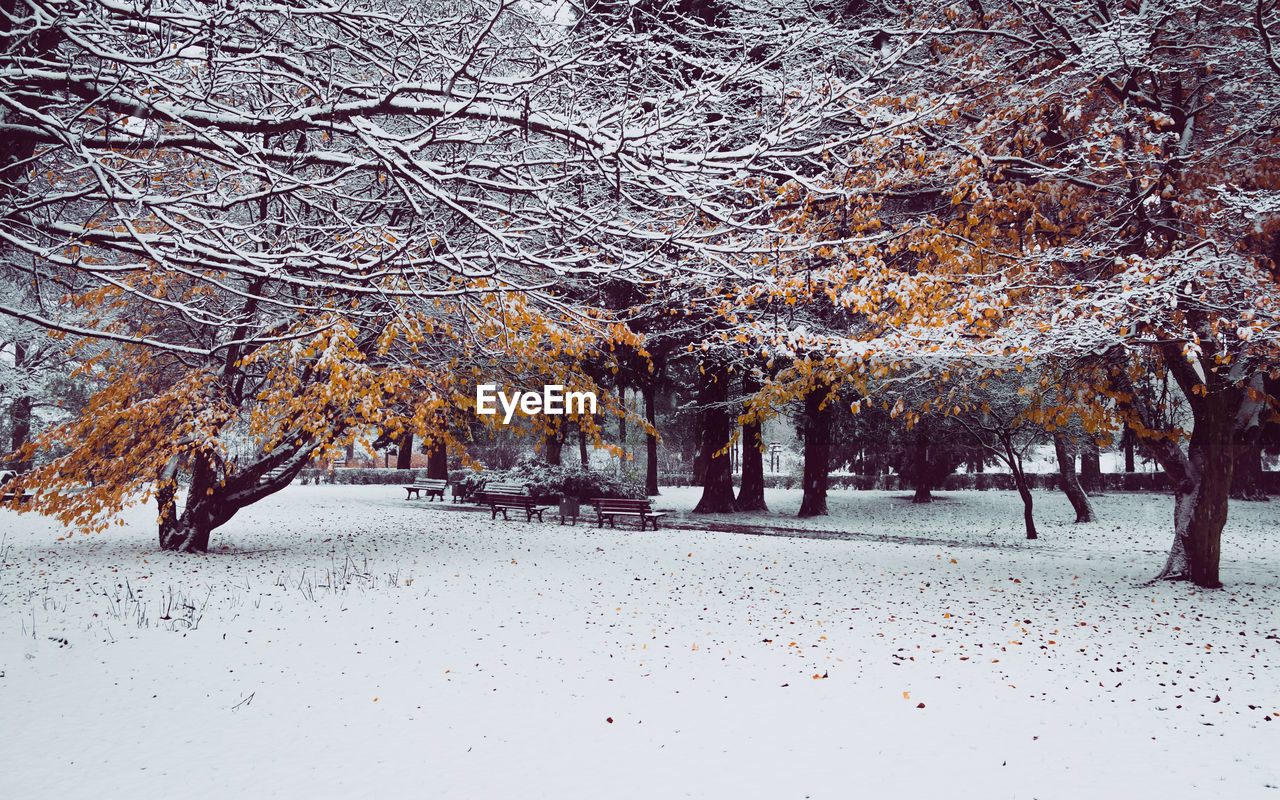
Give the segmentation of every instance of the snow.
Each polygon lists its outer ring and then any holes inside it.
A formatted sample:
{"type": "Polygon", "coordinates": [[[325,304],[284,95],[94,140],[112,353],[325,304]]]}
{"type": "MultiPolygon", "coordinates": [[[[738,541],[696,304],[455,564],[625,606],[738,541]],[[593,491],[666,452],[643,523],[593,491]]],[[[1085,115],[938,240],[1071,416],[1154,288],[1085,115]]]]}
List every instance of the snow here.
{"type": "Polygon", "coordinates": [[[137,509],[108,534],[70,536],[46,519],[0,511],[0,768],[8,796],[78,798],[128,791],[132,797],[360,797],[386,793],[443,798],[1123,797],[1275,798],[1280,788],[1280,547],[1273,504],[1234,503],[1224,540],[1223,591],[1204,591],[1182,584],[1143,584],[1160,566],[1170,537],[1171,497],[1114,493],[1094,499],[1101,522],[1072,526],[1069,505],[1058,493],[1035,492],[1039,541],[1021,539],[1020,502],[1012,492],[951,492],[927,507],[912,507],[903,493],[835,491],[831,518],[797,521],[798,491],[769,490],[771,513],[702,519],[689,514],[698,489],[666,489],[658,502],[675,526],[759,523],[770,536],[672,527],[658,532],[489,520],[489,515],[403,499],[397,486],[291,486],[214,532],[218,553],[195,558],[157,552],[150,509],[137,509]]]}

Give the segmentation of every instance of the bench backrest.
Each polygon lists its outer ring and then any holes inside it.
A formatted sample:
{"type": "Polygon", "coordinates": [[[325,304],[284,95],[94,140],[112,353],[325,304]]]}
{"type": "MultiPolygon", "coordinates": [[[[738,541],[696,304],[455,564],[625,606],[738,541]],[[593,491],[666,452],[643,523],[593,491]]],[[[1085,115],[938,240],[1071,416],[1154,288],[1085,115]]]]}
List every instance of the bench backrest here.
{"type": "Polygon", "coordinates": [[[500,505],[516,505],[523,506],[530,503],[531,499],[529,495],[523,493],[509,492],[485,492],[485,500],[491,504],[500,505]]]}
{"type": "Polygon", "coordinates": [[[527,489],[525,485],[512,482],[494,482],[492,483],[486,483],[481,490],[484,494],[491,495],[496,493],[517,494],[528,494],[527,489]]]}
{"type": "Polygon", "coordinates": [[[445,479],[423,479],[416,482],[416,485],[423,488],[436,489],[443,489],[448,485],[448,481],[445,479]]]}
{"type": "Polygon", "coordinates": [[[591,501],[597,509],[604,511],[650,512],[651,501],[642,499],[602,498],[596,498],[591,501]]]}

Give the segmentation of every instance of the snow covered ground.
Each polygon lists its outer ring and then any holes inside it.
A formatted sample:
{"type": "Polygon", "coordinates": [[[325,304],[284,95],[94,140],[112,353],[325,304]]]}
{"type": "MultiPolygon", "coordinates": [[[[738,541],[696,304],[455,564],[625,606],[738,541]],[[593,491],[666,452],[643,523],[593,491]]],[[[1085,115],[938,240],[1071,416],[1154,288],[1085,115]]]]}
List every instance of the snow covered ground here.
{"type": "MultiPolygon", "coordinates": [[[[673,528],[655,532],[489,521],[489,515],[405,500],[395,486],[293,486],[215,531],[216,554],[195,558],[156,552],[150,509],[138,509],[107,535],[71,535],[43,519],[0,512],[0,772],[8,797],[292,797],[572,798],[1131,797],[1280,798],[1280,504],[1234,503],[1224,542],[1224,590],[1208,592],[1179,584],[1142,585],[1164,561],[1172,502],[1168,496],[1113,494],[1096,499],[1100,522],[1076,526],[1059,494],[1036,492],[1040,540],[1023,541],[1017,496],[1006,492],[946,492],[931,507],[911,507],[902,494],[833,491],[829,519],[795,521],[798,491],[769,491],[772,514],[755,516],[774,536],[673,528]]],[[[688,510],[698,490],[670,489],[658,506],[688,510]]],[[[673,513],[673,525],[742,523],[742,516],[706,521],[673,513]]]]}

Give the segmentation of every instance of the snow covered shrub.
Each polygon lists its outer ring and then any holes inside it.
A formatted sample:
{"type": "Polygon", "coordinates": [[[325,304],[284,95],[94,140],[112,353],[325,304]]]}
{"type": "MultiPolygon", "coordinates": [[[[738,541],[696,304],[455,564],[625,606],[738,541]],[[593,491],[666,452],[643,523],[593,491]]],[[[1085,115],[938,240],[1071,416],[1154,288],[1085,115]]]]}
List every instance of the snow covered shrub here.
{"type": "Polygon", "coordinates": [[[631,476],[620,476],[610,473],[600,472],[575,466],[559,466],[549,465],[530,456],[523,456],[511,469],[475,472],[459,481],[465,485],[472,481],[523,483],[535,497],[559,496],[586,499],[597,497],[626,498],[645,498],[643,483],[631,476]]]}

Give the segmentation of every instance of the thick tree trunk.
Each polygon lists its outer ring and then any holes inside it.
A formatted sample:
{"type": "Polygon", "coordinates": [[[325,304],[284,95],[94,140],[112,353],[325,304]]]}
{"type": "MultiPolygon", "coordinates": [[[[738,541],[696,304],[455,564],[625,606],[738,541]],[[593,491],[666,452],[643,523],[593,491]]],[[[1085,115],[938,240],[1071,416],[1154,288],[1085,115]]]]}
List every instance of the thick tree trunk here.
{"type": "MultiPolygon", "coordinates": [[[[646,495],[655,496],[659,494],[658,475],[657,434],[649,431],[646,435],[646,495]]],[[[643,391],[645,419],[650,428],[656,432],[655,387],[650,382],[643,391]]]]}
{"type": "Polygon", "coordinates": [[[396,465],[398,470],[409,470],[412,466],[412,459],[414,436],[412,432],[404,432],[398,442],[397,464],[396,465]]]}
{"type": "MultiPolygon", "coordinates": [[[[1185,451],[1174,437],[1149,438],[1146,446],[1171,481],[1174,494],[1174,538],[1166,564],[1154,580],[1189,580],[1205,588],[1220,588],[1221,534],[1227,519],[1229,498],[1235,462],[1237,431],[1247,429],[1250,420],[1262,411],[1262,375],[1254,376],[1247,389],[1223,378],[1214,370],[1213,352],[1203,354],[1198,365],[1191,364],[1175,342],[1163,348],[1164,364],[1177,382],[1192,413],[1192,432],[1185,451]]],[[[1148,427],[1155,428],[1160,410],[1145,404],[1122,369],[1113,373],[1114,386],[1128,399],[1124,403],[1148,427]]]]}
{"type": "Polygon", "coordinates": [[[199,553],[208,551],[212,531],[229,521],[239,510],[288,486],[317,451],[314,442],[293,447],[281,447],[235,474],[224,474],[216,457],[209,454],[195,454],[186,458],[191,462],[192,470],[184,507],[179,512],[177,502],[180,461],[176,456],[158,473],[159,543],[162,550],[199,553]]]}
{"type": "Polygon", "coordinates": [[[804,399],[802,426],[804,442],[803,495],[798,517],[808,517],[827,514],[827,498],[829,462],[831,405],[825,403],[829,388],[826,384],[820,383],[807,393],[804,399]]]}
{"type": "Polygon", "coordinates": [[[1079,482],[1075,468],[1076,456],[1074,444],[1060,432],[1055,432],[1053,437],[1061,487],[1075,510],[1077,523],[1092,522],[1093,513],[1089,499],[1079,482]]]}
{"type": "Polygon", "coordinates": [[[562,464],[562,449],[563,439],[558,428],[549,431],[544,438],[544,445],[545,459],[548,465],[559,466],[562,464]]]}
{"type": "Polygon", "coordinates": [[[1081,486],[1088,493],[1095,494],[1103,491],[1103,482],[1100,464],[1100,449],[1096,439],[1089,435],[1084,435],[1081,450],[1081,469],[1079,478],[1081,486]]]}
{"type": "Polygon", "coordinates": [[[705,467],[702,495],[693,513],[724,513],[738,511],[733,488],[730,456],[727,450],[731,438],[733,422],[728,409],[730,371],[726,365],[710,366],[703,364],[705,370],[699,392],[699,401],[704,421],[701,453],[705,467]]]}
{"type": "MultiPolygon", "coordinates": [[[[737,501],[740,511],[768,511],[764,495],[765,491],[762,432],[762,424],[757,421],[742,424],[742,476],[737,501]]],[[[761,387],[750,368],[744,370],[742,385],[744,396],[749,397],[756,393],[761,387]]]]}
{"type": "Polygon", "coordinates": [[[918,426],[916,430],[913,451],[913,466],[914,488],[913,503],[927,503],[932,501],[931,490],[930,471],[928,459],[928,445],[927,434],[923,426],[918,426]]]}
{"type": "Polygon", "coordinates": [[[442,435],[437,434],[430,439],[427,450],[427,468],[426,477],[433,480],[442,479],[448,480],[448,460],[447,443],[442,435]]]}
{"type": "Polygon", "coordinates": [[[1175,511],[1174,518],[1175,537],[1166,565],[1156,579],[1185,579],[1205,588],[1220,588],[1221,533],[1226,522],[1235,458],[1234,436],[1237,411],[1241,403],[1239,391],[1226,390],[1193,403],[1194,427],[1184,462],[1171,469],[1161,460],[1166,472],[1174,478],[1175,511]]]}
{"type": "Polygon", "coordinates": [[[225,489],[217,479],[217,473],[209,457],[197,457],[192,475],[185,506],[179,514],[176,499],[176,462],[167,467],[162,476],[162,487],[158,497],[160,505],[159,524],[159,545],[162,550],[192,553],[207,552],[213,528],[229,519],[235,511],[228,512],[224,505],[225,489]]]}

